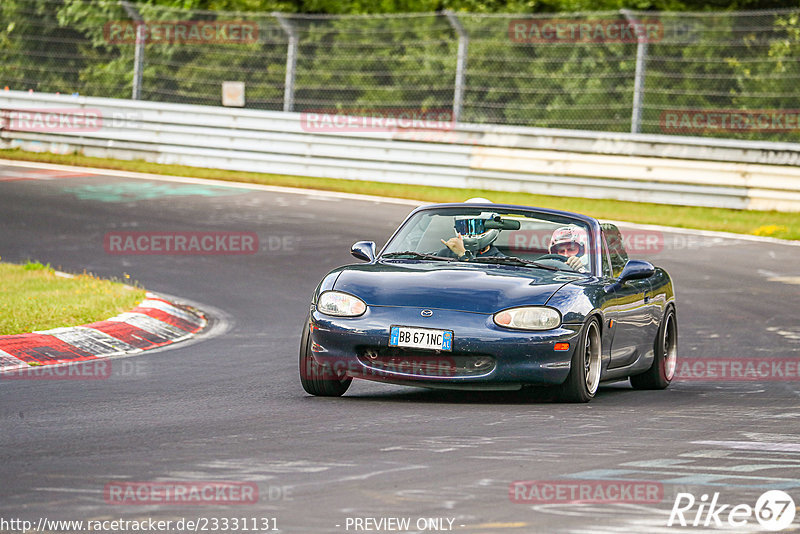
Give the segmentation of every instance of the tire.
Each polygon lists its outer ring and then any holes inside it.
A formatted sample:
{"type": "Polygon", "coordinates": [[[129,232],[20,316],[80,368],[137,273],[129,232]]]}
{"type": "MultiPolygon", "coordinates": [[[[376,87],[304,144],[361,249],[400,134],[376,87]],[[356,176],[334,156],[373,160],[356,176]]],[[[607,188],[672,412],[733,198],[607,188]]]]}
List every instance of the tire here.
{"type": "Polygon", "coordinates": [[[315,361],[311,352],[311,339],[309,326],[310,322],[307,317],[301,336],[299,356],[300,378],[302,386],[307,393],[317,396],[337,397],[343,395],[347,390],[352,382],[352,378],[341,379],[334,374],[332,370],[320,365],[315,361]]]}
{"type": "Polygon", "coordinates": [[[629,377],[633,389],[644,390],[665,389],[672,382],[677,366],[677,321],[674,309],[671,305],[666,311],[654,342],[654,358],[651,366],[645,373],[629,377]]]}
{"type": "Polygon", "coordinates": [[[596,318],[591,318],[582,329],[579,343],[573,353],[569,375],[563,384],[559,387],[558,396],[562,402],[584,403],[589,402],[595,395],[599,386],[602,361],[601,354],[601,339],[599,323],[596,318]]]}

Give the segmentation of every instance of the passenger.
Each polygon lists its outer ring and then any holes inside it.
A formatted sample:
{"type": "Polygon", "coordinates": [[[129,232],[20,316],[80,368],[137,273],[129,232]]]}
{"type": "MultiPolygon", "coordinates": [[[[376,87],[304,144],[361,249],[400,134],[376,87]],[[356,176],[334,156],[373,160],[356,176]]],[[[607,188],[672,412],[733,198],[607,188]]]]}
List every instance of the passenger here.
{"type": "Polygon", "coordinates": [[[492,243],[496,240],[500,232],[499,228],[486,230],[485,225],[486,221],[496,218],[498,214],[485,212],[477,216],[458,216],[454,218],[454,227],[456,236],[447,240],[441,239],[442,243],[447,247],[438,253],[438,255],[448,257],[455,257],[462,261],[483,257],[504,256],[492,243]]]}

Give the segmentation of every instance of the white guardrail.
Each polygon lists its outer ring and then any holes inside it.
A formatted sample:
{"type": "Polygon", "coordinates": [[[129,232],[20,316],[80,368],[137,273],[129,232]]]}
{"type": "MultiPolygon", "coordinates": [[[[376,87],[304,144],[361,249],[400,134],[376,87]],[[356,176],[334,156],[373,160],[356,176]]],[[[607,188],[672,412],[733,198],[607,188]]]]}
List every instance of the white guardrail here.
{"type": "Polygon", "coordinates": [[[468,124],[458,124],[454,129],[344,132],[310,132],[300,113],[292,113],[12,91],[0,91],[0,114],[3,118],[0,134],[0,146],[65,153],[75,151],[91,156],[144,160],[159,163],[282,174],[453,187],[526,192],[549,195],[615,199],[672,204],[763,210],[800,211],[800,144],[726,140],[694,137],[596,132],[468,124]],[[38,112],[46,110],[65,114],[100,113],[98,124],[53,124],[38,129],[19,119],[19,111],[38,112]]]}

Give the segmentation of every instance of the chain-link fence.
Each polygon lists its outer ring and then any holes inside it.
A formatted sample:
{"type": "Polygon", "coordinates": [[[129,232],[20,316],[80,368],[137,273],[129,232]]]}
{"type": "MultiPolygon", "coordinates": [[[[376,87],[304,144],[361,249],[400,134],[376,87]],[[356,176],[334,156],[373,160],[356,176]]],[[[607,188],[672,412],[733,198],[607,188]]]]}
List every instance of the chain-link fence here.
{"type": "Polygon", "coordinates": [[[800,141],[800,10],[701,13],[631,12],[531,15],[451,13],[357,16],[315,16],[271,13],[191,11],[149,5],[77,0],[1,0],[0,5],[0,85],[15,89],[172,102],[220,105],[223,81],[244,81],[247,108],[301,111],[315,110],[452,109],[459,121],[605,131],[700,135],[780,141],[800,141]]]}

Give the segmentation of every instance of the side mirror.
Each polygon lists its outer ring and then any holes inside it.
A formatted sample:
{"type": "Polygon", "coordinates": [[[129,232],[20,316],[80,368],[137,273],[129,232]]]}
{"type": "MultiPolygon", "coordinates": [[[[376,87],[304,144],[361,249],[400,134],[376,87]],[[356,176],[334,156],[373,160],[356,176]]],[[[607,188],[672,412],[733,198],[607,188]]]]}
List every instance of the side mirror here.
{"type": "Polygon", "coordinates": [[[374,242],[370,241],[359,241],[352,245],[351,250],[351,254],[356,258],[365,261],[371,262],[375,260],[376,252],[376,246],[374,242]]]}
{"type": "Polygon", "coordinates": [[[625,265],[619,277],[619,283],[623,284],[628,281],[648,278],[655,273],[655,268],[650,262],[639,260],[629,260],[625,265]]]}

